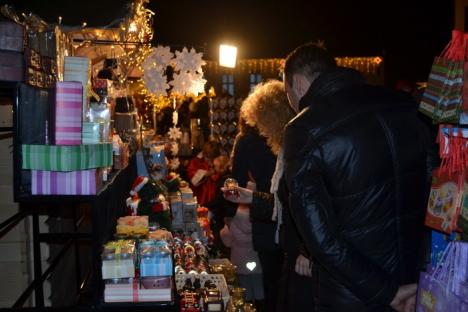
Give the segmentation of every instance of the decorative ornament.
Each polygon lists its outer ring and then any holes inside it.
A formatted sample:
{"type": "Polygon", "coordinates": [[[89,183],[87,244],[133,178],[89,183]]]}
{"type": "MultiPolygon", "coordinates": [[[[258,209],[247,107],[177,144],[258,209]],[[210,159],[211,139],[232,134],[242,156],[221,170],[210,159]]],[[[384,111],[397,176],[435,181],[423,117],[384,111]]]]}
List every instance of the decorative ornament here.
{"type": "Polygon", "coordinates": [[[167,89],[169,89],[169,85],[167,84],[167,80],[165,75],[161,71],[156,68],[150,68],[152,69],[145,70],[143,78],[144,83],[147,89],[151,93],[156,96],[167,96],[167,89]]]}
{"type": "Polygon", "coordinates": [[[206,79],[203,79],[203,74],[201,73],[190,73],[192,85],[189,91],[189,93],[191,93],[195,95],[197,95],[201,93],[204,93],[205,89],[205,85],[207,81],[206,79]]]}
{"type": "Polygon", "coordinates": [[[177,93],[183,95],[189,93],[192,86],[192,77],[189,73],[185,72],[180,72],[182,73],[175,73],[173,76],[173,80],[169,83],[172,87],[172,91],[173,93],[177,93]]]}
{"type": "Polygon", "coordinates": [[[178,123],[178,112],[175,110],[172,115],[172,121],[174,126],[176,126],[178,123]]]}
{"type": "Polygon", "coordinates": [[[180,51],[175,52],[176,56],[175,61],[176,65],[176,69],[182,71],[189,71],[202,72],[202,66],[206,65],[206,62],[202,58],[204,53],[197,53],[193,47],[190,51],[185,47],[180,51]]]}
{"type": "Polygon", "coordinates": [[[145,70],[148,68],[156,68],[162,71],[164,71],[167,66],[171,65],[171,61],[175,58],[174,57],[173,53],[170,51],[170,47],[165,47],[160,45],[155,48],[153,48],[151,52],[146,58],[142,64],[143,69],[145,70]]]}
{"type": "Polygon", "coordinates": [[[169,167],[173,170],[177,170],[180,165],[180,162],[178,158],[177,157],[170,160],[169,167]]]}
{"type": "Polygon", "coordinates": [[[170,140],[176,141],[182,137],[182,133],[178,127],[174,126],[175,127],[170,128],[168,133],[170,140]]]}

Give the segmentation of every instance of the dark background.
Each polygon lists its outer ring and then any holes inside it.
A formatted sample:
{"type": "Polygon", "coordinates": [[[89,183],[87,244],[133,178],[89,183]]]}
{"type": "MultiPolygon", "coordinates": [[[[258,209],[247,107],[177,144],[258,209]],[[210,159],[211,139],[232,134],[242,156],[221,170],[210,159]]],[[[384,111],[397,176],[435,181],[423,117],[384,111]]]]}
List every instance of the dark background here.
{"type": "MultiPolygon", "coordinates": [[[[450,38],[450,33],[454,23],[454,0],[423,1],[419,0],[400,1],[340,1],[336,0],[282,1],[278,0],[268,1],[178,0],[180,1],[151,0],[148,7],[156,13],[154,22],[155,34],[154,44],[168,44],[178,46],[192,46],[205,50],[206,59],[217,59],[217,46],[224,41],[238,45],[240,58],[283,57],[298,45],[311,40],[323,39],[332,53],[338,56],[358,56],[381,55],[385,57],[386,84],[393,85],[397,79],[406,79],[412,81],[423,81],[427,79],[433,57],[439,54],[450,38]]],[[[49,22],[56,22],[58,16],[63,16],[63,25],[79,25],[85,20],[89,26],[104,26],[126,15],[128,1],[122,0],[5,0],[0,0],[0,3],[12,3],[19,12],[33,12],[49,22]]]]}

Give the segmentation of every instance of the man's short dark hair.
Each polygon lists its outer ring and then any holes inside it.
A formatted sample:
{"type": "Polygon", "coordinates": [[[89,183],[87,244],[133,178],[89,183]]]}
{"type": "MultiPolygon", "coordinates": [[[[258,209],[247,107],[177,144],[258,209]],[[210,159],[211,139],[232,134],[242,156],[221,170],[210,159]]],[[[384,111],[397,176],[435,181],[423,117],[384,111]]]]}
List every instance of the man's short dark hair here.
{"type": "Polygon", "coordinates": [[[312,42],[311,43],[307,43],[300,46],[290,53],[285,60],[283,71],[286,79],[291,87],[293,83],[292,78],[293,74],[302,74],[308,78],[312,79],[315,74],[320,73],[329,68],[337,66],[334,57],[322,46],[324,44],[312,42]]]}

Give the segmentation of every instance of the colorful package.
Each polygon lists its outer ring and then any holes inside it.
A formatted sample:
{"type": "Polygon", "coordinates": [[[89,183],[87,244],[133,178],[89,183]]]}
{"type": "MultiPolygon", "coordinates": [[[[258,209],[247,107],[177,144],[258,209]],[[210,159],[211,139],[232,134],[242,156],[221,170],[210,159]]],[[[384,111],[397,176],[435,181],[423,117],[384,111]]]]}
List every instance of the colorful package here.
{"type": "Polygon", "coordinates": [[[91,169],[89,170],[66,172],[44,171],[31,170],[31,191],[33,195],[96,195],[102,185],[102,170],[91,169]]]}
{"type": "Polygon", "coordinates": [[[68,146],[46,145],[22,145],[22,169],[54,171],[74,171],[91,169],[112,166],[112,145],[108,143],[103,144],[95,144],[68,146]]]}
{"type": "Polygon", "coordinates": [[[450,234],[457,226],[457,220],[459,215],[462,195],[462,188],[464,181],[464,175],[459,173],[454,173],[450,175],[447,171],[436,169],[433,175],[432,185],[428,203],[425,221],[426,225],[437,230],[450,234]]]}

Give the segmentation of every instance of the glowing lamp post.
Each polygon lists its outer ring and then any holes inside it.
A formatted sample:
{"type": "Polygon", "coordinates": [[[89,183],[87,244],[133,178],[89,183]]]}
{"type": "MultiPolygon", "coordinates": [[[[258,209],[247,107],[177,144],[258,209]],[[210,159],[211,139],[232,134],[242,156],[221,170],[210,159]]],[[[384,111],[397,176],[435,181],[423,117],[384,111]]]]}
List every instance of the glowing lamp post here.
{"type": "Polygon", "coordinates": [[[219,65],[225,67],[231,68],[235,68],[236,64],[237,52],[237,47],[223,44],[221,46],[220,44],[219,55],[219,65]]]}

